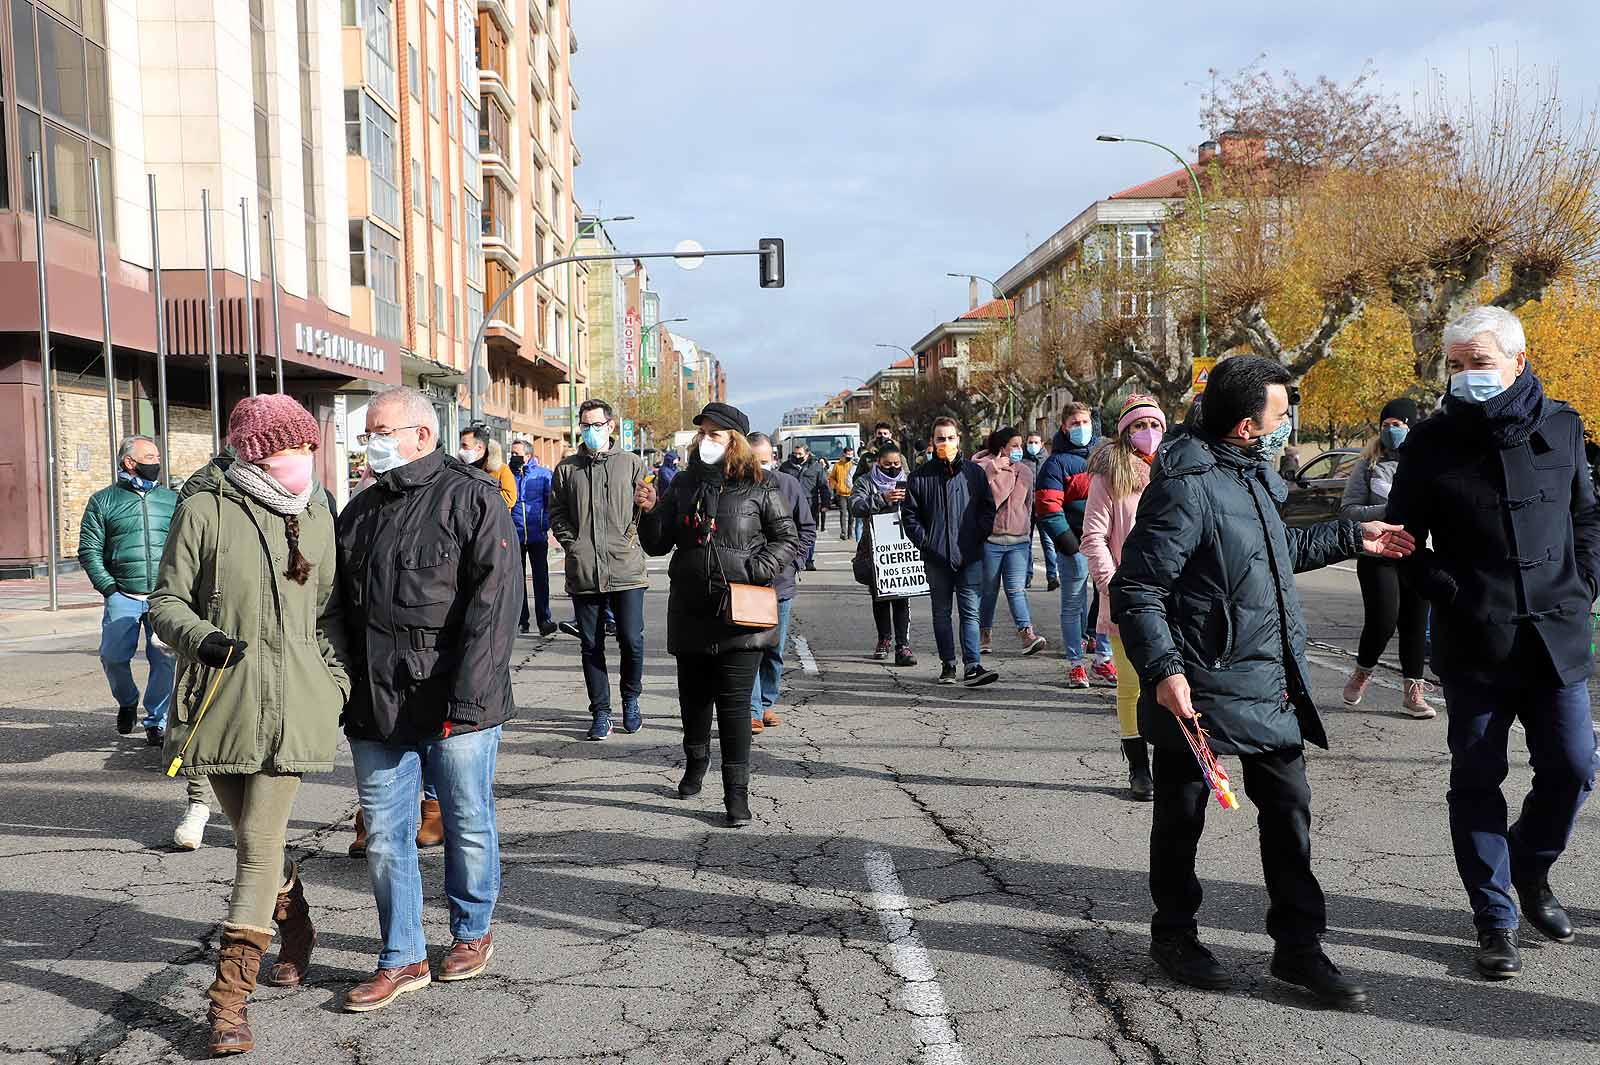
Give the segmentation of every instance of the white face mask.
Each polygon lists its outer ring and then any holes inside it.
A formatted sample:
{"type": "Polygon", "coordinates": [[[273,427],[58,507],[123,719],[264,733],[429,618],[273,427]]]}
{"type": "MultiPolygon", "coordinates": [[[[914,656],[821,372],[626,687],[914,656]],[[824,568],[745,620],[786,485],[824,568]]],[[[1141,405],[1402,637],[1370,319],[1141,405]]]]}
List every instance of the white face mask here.
{"type": "Polygon", "coordinates": [[[462,462],[469,464],[473,464],[481,458],[483,453],[476,448],[463,447],[458,450],[458,456],[462,462]]]}
{"type": "Polygon", "coordinates": [[[698,453],[702,462],[708,465],[715,465],[723,459],[727,449],[725,445],[707,438],[702,440],[698,447],[698,453]]]}
{"type": "Polygon", "coordinates": [[[404,465],[411,461],[400,454],[397,442],[390,436],[372,436],[366,446],[366,452],[369,469],[376,475],[381,475],[390,470],[404,465]]]}

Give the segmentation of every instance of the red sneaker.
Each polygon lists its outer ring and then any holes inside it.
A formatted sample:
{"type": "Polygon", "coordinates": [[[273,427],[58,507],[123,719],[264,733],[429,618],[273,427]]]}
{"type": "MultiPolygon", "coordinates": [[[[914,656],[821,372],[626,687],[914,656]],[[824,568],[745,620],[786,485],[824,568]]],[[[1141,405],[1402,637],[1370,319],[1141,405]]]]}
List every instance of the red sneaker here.
{"type": "Polygon", "coordinates": [[[1067,682],[1068,687],[1085,689],[1090,687],[1087,671],[1081,663],[1072,665],[1069,671],[1067,682]]]}
{"type": "Polygon", "coordinates": [[[1115,667],[1112,662],[1098,662],[1093,666],[1092,671],[1094,678],[1102,682],[1115,685],[1118,679],[1115,667]]]}

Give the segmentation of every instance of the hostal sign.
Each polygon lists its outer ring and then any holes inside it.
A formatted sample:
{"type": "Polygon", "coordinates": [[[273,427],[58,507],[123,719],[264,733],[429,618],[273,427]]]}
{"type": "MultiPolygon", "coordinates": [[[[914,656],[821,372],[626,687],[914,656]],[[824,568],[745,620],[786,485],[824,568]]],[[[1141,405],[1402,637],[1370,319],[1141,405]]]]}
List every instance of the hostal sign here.
{"type": "Polygon", "coordinates": [[[385,371],[385,350],[380,346],[364,342],[301,322],[295,325],[296,347],[298,351],[380,374],[385,371]]]}

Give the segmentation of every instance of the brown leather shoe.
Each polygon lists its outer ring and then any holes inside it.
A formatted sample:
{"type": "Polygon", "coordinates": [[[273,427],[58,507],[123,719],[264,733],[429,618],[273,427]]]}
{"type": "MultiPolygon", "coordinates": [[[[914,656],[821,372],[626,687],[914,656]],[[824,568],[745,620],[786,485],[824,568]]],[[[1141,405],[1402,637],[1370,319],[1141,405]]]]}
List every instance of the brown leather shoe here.
{"type": "Polygon", "coordinates": [[[206,993],[209,1000],[208,1018],[211,1025],[208,1048],[213,1056],[249,1052],[254,1046],[253,1034],[247,1021],[246,1004],[255,987],[262,956],[273,938],[269,932],[224,924],[214,982],[206,993]]]}
{"type": "Polygon", "coordinates": [[[350,858],[364,859],[367,855],[367,831],[364,819],[364,811],[358,806],[355,816],[354,827],[356,835],[348,849],[348,854],[350,858]]]}
{"type": "Polygon", "coordinates": [[[762,733],[765,727],[761,719],[752,717],[751,722],[751,730],[753,735],[762,733]]]}
{"type": "Polygon", "coordinates": [[[773,711],[769,709],[763,712],[762,719],[763,725],[768,728],[775,727],[782,723],[782,718],[773,711]]]}
{"type": "Polygon", "coordinates": [[[421,800],[419,824],[415,842],[419,848],[431,848],[441,846],[444,841],[444,830],[439,802],[435,800],[421,800]]]}
{"type": "Polygon", "coordinates": [[[491,932],[474,941],[455,941],[442,960],[439,981],[444,982],[467,980],[482,974],[494,952],[491,932]]]}
{"type": "Polygon", "coordinates": [[[303,883],[297,870],[289,890],[279,894],[273,918],[278,927],[280,939],[280,949],[276,962],[270,966],[263,981],[271,986],[297,986],[303,982],[315,943],[315,932],[303,890],[303,883]]]}
{"type": "Polygon", "coordinates": [[[347,1012],[368,1012],[381,1009],[392,1003],[399,995],[424,988],[432,982],[428,963],[426,959],[408,966],[384,969],[380,968],[366,981],[350,989],[345,995],[344,1008],[347,1012]]]}

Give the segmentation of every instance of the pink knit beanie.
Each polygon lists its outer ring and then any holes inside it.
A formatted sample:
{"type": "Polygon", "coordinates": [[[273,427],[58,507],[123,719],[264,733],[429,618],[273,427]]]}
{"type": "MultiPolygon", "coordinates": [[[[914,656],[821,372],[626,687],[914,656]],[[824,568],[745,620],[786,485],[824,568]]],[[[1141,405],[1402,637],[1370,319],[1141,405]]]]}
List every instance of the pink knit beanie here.
{"type": "Polygon", "coordinates": [[[229,441],[240,458],[247,462],[255,462],[278,451],[304,444],[319,445],[321,436],[319,427],[314,417],[290,396],[279,394],[263,394],[241,400],[233,409],[229,420],[228,433],[229,441]]]}
{"type": "Polygon", "coordinates": [[[1154,397],[1136,393],[1128,397],[1122,405],[1117,424],[1117,431],[1119,435],[1132,423],[1143,418],[1153,418],[1159,421],[1164,432],[1167,426],[1167,419],[1154,397]]]}

